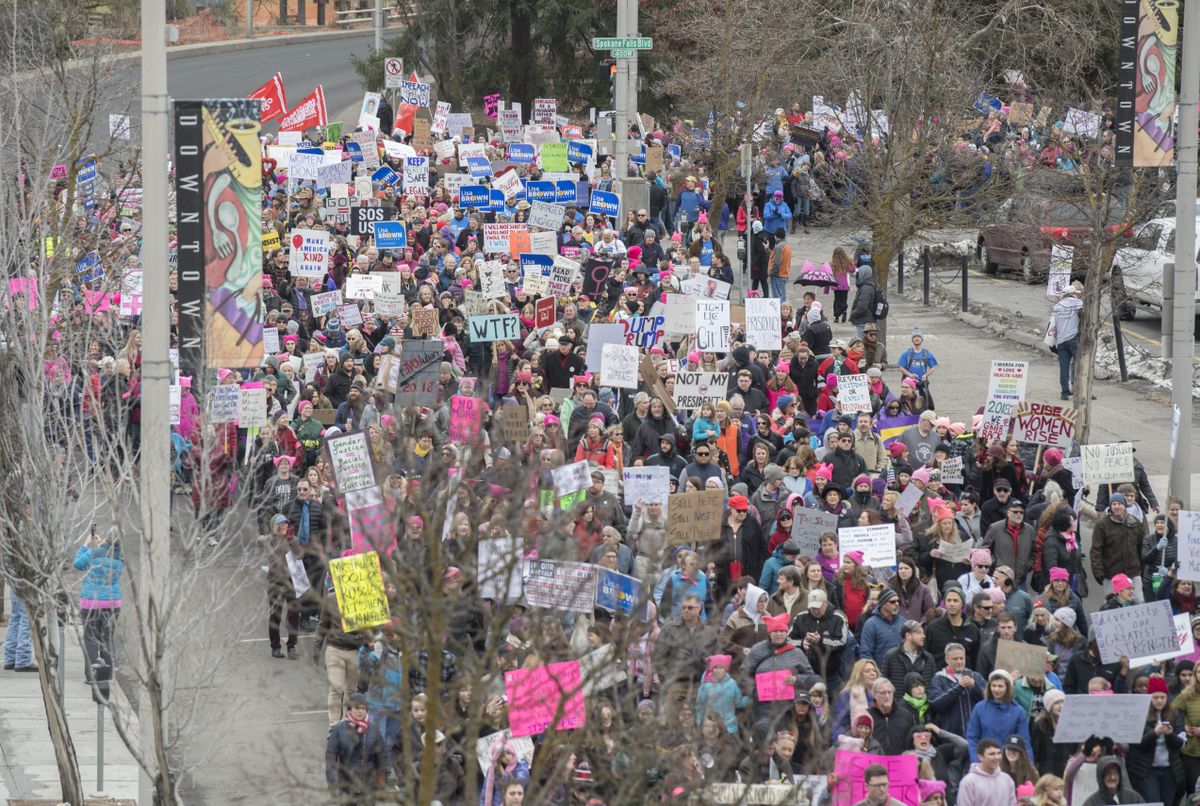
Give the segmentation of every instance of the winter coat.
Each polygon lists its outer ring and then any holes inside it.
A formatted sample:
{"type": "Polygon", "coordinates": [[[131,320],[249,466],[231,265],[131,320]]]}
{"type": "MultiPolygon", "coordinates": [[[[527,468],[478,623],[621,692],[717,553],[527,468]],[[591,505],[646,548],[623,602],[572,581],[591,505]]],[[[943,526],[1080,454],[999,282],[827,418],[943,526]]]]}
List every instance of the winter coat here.
{"type": "Polygon", "coordinates": [[[916,723],[910,710],[901,706],[898,696],[890,712],[885,715],[876,704],[867,711],[874,721],[873,738],[879,741],[885,755],[898,755],[910,747],[909,734],[916,723]]]}
{"type": "Polygon", "coordinates": [[[367,685],[366,693],[369,711],[395,717],[400,715],[405,707],[404,669],[401,656],[398,652],[384,647],[382,658],[373,646],[364,646],[359,649],[358,662],[359,680],[367,685]]]}
{"type": "Polygon", "coordinates": [[[109,544],[93,547],[81,546],[77,551],[73,564],[76,570],[86,571],[82,583],[80,594],[81,609],[120,608],[122,600],[121,576],[125,567],[120,547],[109,544]]]}
{"type": "Polygon", "coordinates": [[[362,734],[344,718],[329,731],[326,748],[326,784],[342,792],[358,794],[367,792],[383,784],[391,762],[389,750],[381,730],[380,720],[370,719],[366,732],[362,734]]]}
{"type": "MultiPolygon", "coordinates": [[[[1184,689],[1171,703],[1171,707],[1182,719],[1183,726],[1200,726],[1200,695],[1194,686],[1184,689]]],[[[1192,758],[1200,758],[1200,736],[1193,736],[1189,735],[1182,750],[1183,754],[1192,758]]],[[[1177,724],[1176,729],[1182,726],[1177,724]]]]}
{"type": "Polygon", "coordinates": [[[1022,525],[1014,538],[1008,527],[1007,518],[990,526],[984,536],[982,545],[991,551],[995,566],[1007,566],[1013,569],[1016,575],[1015,584],[1024,583],[1032,566],[1032,553],[1036,536],[1035,528],[1027,522],[1022,525]]]}
{"type": "MultiPolygon", "coordinates": [[[[1128,745],[1125,759],[1128,772],[1131,780],[1140,780],[1148,776],[1152,770],[1157,743],[1160,737],[1155,731],[1158,722],[1157,718],[1149,718],[1145,724],[1143,736],[1140,742],[1128,745]]],[[[1162,721],[1172,723],[1173,731],[1162,736],[1167,752],[1168,764],[1177,782],[1185,779],[1180,752],[1185,742],[1180,737],[1182,727],[1168,706],[1161,715],[1162,721]]]]}
{"type": "MultiPolygon", "coordinates": [[[[973,668],[978,655],[981,639],[979,628],[972,621],[969,617],[964,616],[962,625],[957,627],[951,624],[947,616],[944,615],[930,622],[926,629],[927,634],[926,649],[938,659],[943,658],[946,645],[950,643],[961,643],[966,651],[968,668],[973,668]]],[[[963,731],[953,731],[961,735],[963,731]]]]}
{"type": "Polygon", "coordinates": [[[1099,518],[1093,528],[1090,555],[1093,578],[1102,583],[1119,573],[1124,573],[1131,577],[1139,576],[1141,572],[1141,560],[1140,553],[1142,538],[1145,532],[1145,525],[1127,514],[1120,523],[1107,514],[1099,518]]]}
{"type": "Polygon", "coordinates": [[[955,806],[1012,806],[1016,801],[1015,785],[1012,778],[998,767],[993,773],[986,773],[978,763],[974,763],[960,784],[955,806]]]}
{"type": "Polygon", "coordinates": [[[654,668],[664,684],[672,682],[699,682],[706,669],[706,659],[717,645],[716,631],[707,622],[699,622],[693,629],[686,626],[682,620],[672,620],[665,625],[655,641],[653,653],[654,668]]]}
{"type": "Polygon", "coordinates": [[[864,264],[857,269],[856,277],[857,291],[849,316],[850,322],[856,325],[861,325],[876,321],[876,310],[879,293],[874,278],[873,268],[868,264],[864,264]]]}
{"type": "MultiPolygon", "coordinates": [[[[1063,690],[1068,694],[1088,694],[1088,684],[1093,677],[1102,677],[1116,688],[1120,671],[1120,662],[1105,665],[1100,662],[1099,656],[1092,656],[1086,643],[1077,647],[1072,655],[1063,678],[1063,690]]],[[[1123,688],[1124,678],[1121,678],[1123,688]]]]}
{"type": "Polygon", "coordinates": [[[750,706],[751,698],[742,691],[735,679],[727,674],[720,683],[707,680],[701,684],[697,692],[696,709],[696,722],[699,727],[705,714],[711,711],[720,717],[728,733],[736,735],[738,728],[736,710],[750,706]]]}
{"type": "Polygon", "coordinates": [[[923,649],[919,650],[916,658],[912,659],[906,654],[902,646],[897,646],[887,652],[880,666],[880,674],[893,683],[898,696],[902,696],[905,689],[905,682],[907,675],[914,672],[920,674],[924,681],[927,691],[931,689],[934,675],[939,671],[939,664],[931,653],[923,649]]]}
{"type": "Polygon", "coordinates": [[[1065,777],[1066,764],[1079,744],[1070,742],[1058,743],[1054,742],[1055,724],[1049,720],[1040,716],[1032,720],[1030,750],[1038,759],[1038,768],[1041,773],[1065,777]]]}
{"type": "Polygon", "coordinates": [[[786,202],[770,200],[763,207],[763,224],[765,232],[773,237],[777,229],[782,228],[786,230],[792,218],[792,211],[786,202]]]}
{"type": "Polygon", "coordinates": [[[928,697],[931,714],[935,717],[939,726],[959,735],[965,736],[973,707],[981,701],[986,684],[983,678],[977,673],[967,669],[962,672],[963,676],[971,676],[976,684],[969,688],[960,685],[956,675],[944,667],[934,675],[928,697]]]}
{"type": "Polygon", "coordinates": [[[1087,590],[1086,580],[1083,576],[1082,554],[1078,542],[1074,550],[1069,550],[1065,538],[1056,531],[1051,530],[1047,534],[1043,544],[1043,570],[1048,575],[1049,569],[1056,567],[1065,568],[1072,577],[1078,577],[1081,586],[1080,590],[1086,595],[1087,590]]]}
{"type": "Polygon", "coordinates": [[[1116,756],[1102,756],[1096,763],[1096,773],[1099,789],[1084,801],[1082,806],[1111,806],[1111,804],[1130,804],[1143,803],[1146,799],[1135,790],[1128,785],[1123,764],[1116,756]],[[1120,777],[1115,794],[1108,794],[1104,781],[1107,770],[1115,766],[1120,771],[1120,777]]]}
{"type": "Polygon", "coordinates": [[[869,658],[873,660],[882,668],[884,658],[888,651],[899,646],[901,642],[900,632],[905,620],[898,614],[889,622],[880,612],[876,611],[865,621],[859,641],[859,653],[861,658],[869,658]]]}
{"type": "MultiPolygon", "coordinates": [[[[769,640],[755,645],[746,657],[743,668],[747,679],[753,681],[756,675],[771,671],[787,670],[797,678],[796,687],[807,689],[817,682],[823,682],[814,672],[807,657],[799,647],[793,646],[779,653],[769,640]]],[[[792,704],[790,700],[774,702],[754,702],[754,721],[769,720],[782,714],[791,712],[792,704]]]]}
{"type": "Polygon", "coordinates": [[[1008,736],[1015,734],[1021,737],[1031,754],[1030,761],[1036,764],[1036,760],[1032,757],[1032,746],[1028,729],[1028,718],[1024,709],[1014,701],[1001,702],[987,698],[974,705],[968,724],[966,736],[971,763],[977,762],[976,745],[982,738],[991,738],[1003,747],[1008,736]]]}
{"type": "Polygon", "coordinates": [[[730,563],[736,560],[741,562],[741,573],[755,579],[760,577],[767,559],[766,540],[758,523],[751,517],[747,517],[736,536],[727,522],[723,523],[719,540],[704,545],[703,561],[716,563],[716,578],[713,585],[715,597],[720,601],[731,591],[734,580],[730,572],[730,563]]]}

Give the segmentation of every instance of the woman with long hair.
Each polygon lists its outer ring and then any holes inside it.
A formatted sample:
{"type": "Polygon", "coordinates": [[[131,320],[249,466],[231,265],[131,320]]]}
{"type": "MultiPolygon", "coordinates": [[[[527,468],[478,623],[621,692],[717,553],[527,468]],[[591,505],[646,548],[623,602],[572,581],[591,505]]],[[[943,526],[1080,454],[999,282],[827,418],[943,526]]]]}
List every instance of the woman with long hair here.
{"type": "Polygon", "coordinates": [[[866,714],[872,703],[870,689],[881,676],[877,663],[870,659],[860,659],[855,663],[847,680],[833,707],[832,738],[835,743],[840,735],[850,733],[850,729],[860,715],[866,714]]]}
{"type": "Polygon", "coordinates": [[[1066,695],[1058,689],[1050,689],[1043,697],[1044,711],[1032,720],[1030,730],[1031,748],[1033,752],[1033,757],[1037,759],[1044,773],[1063,777],[1068,762],[1075,748],[1075,743],[1054,743],[1054,737],[1066,695]]]}
{"type": "Polygon", "coordinates": [[[929,589],[920,579],[916,562],[911,557],[901,557],[898,561],[896,573],[891,576],[886,584],[899,595],[901,606],[900,614],[903,618],[924,623],[932,616],[936,604],[929,589]]]}
{"type": "Polygon", "coordinates": [[[834,287],[834,322],[845,322],[848,310],[847,304],[850,287],[850,276],[856,272],[856,267],[844,248],[839,246],[834,249],[830,263],[836,283],[834,287]]]}
{"type": "Polygon", "coordinates": [[[1039,778],[1038,771],[1030,760],[1024,741],[1019,737],[1009,736],[1003,746],[1003,753],[1001,761],[1001,771],[1009,776],[1013,781],[1015,788],[1027,783],[1031,783],[1039,778]],[[1015,737],[1018,741],[1014,742],[1015,737]]]}
{"type": "Polygon", "coordinates": [[[868,572],[862,563],[863,556],[861,551],[851,551],[843,555],[841,565],[835,583],[842,595],[843,611],[852,630],[856,629],[860,618],[865,609],[869,594],[868,583],[868,572]]]}
{"type": "Polygon", "coordinates": [[[1164,677],[1157,674],[1150,677],[1146,688],[1151,698],[1141,742],[1128,744],[1126,763],[1131,784],[1148,802],[1176,803],[1177,782],[1185,780],[1181,754],[1184,743],[1176,729],[1177,719],[1169,704],[1168,686],[1164,677]]]}
{"type": "Polygon", "coordinates": [[[956,580],[964,574],[970,573],[971,568],[969,560],[952,560],[947,558],[941,544],[959,547],[967,542],[957,524],[952,508],[943,505],[936,508],[933,514],[933,523],[919,540],[918,563],[925,572],[936,579],[939,590],[944,590],[947,583],[956,580]]]}
{"type": "Polygon", "coordinates": [[[1067,806],[1065,795],[1065,782],[1061,777],[1051,774],[1044,774],[1036,780],[1035,789],[1034,806],[1067,806]]]}

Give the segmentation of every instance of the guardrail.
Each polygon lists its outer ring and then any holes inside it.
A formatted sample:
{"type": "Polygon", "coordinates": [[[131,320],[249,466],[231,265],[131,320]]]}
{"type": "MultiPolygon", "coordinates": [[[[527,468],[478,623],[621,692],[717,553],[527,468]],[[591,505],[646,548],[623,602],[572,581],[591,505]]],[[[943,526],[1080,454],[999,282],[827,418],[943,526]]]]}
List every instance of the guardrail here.
{"type": "MultiPolygon", "coordinates": [[[[334,24],[341,26],[345,26],[359,23],[374,24],[374,8],[363,8],[361,9],[351,9],[336,11],[334,24]]],[[[407,15],[403,15],[395,6],[384,9],[385,27],[389,24],[403,21],[407,19],[407,15]]]]}

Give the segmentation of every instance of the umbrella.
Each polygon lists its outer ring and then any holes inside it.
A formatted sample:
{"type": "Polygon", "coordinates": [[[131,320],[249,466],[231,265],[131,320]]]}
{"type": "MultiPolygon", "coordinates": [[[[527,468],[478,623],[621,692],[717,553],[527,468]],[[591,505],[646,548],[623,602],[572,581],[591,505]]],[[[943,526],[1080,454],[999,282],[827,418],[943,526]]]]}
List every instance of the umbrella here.
{"type": "Polygon", "coordinates": [[[799,285],[808,285],[828,288],[837,284],[837,280],[834,278],[832,267],[827,262],[819,266],[807,259],[802,266],[794,284],[799,285]]]}

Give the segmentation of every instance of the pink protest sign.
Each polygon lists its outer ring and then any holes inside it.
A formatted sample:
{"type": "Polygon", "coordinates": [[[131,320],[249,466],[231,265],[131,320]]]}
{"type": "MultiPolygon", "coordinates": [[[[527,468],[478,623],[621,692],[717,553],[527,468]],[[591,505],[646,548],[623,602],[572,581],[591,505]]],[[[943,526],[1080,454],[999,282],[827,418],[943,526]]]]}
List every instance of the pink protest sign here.
{"type": "Polygon", "coordinates": [[[449,438],[451,442],[470,442],[477,438],[480,424],[481,412],[480,400],[455,394],[451,399],[451,414],[449,426],[449,438]]]}
{"type": "Polygon", "coordinates": [[[391,555],[397,548],[396,532],[392,525],[392,515],[394,506],[389,499],[382,504],[375,504],[355,509],[350,512],[350,530],[353,552],[360,553],[375,551],[382,555],[391,555]]]}
{"type": "Polygon", "coordinates": [[[755,679],[758,701],[763,702],[790,700],[794,698],[795,694],[793,686],[786,683],[785,679],[792,674],[787,669],[775,671],[765,672],[756,674],[755,679]]]}
{"type": "Polygon", "coordinates": [[[14,299],[24,298],[29,310],[35,310],[38,306],[38,286],[36,280],[24,277],[8,279],[8,296],[5,302],[5,307],[10,308],[14,299]]]}
{"type": "Polygon", "coordinates": [[[566,661],[533,668],[509,671],[505,675],[505,687],[508,700],[508,717],[512,736],[518,737],[534,735],[551,729],[568,730],[582,727],[586,720],[585,702],[581,682],[580,665],[578,661],[566,661]]]}
{"type": "Polygon", "coordinates": [[[104,312],[108,311],[114,300],[114,295],[109,292],[92,291],[85,288],[82,293],[84,298],[84,303],[85,311],[90,314],[98,312],[104,312]]]}
{"type": "Polygon", "coordinates": [[[915,755],[885,756],[837,749],[835,756],[835,772],[837,779],[832,792],[834,806],[851,806],[867,797],[864,776],[865,768],[872,764],[881,764],[888,770],[889,786],[889,796],[911,806],[919,806],[919,796],[917,782],[917,760],[915,755]]]}

